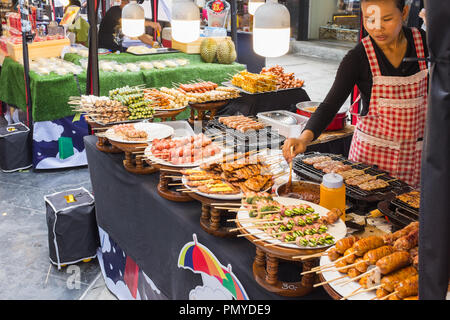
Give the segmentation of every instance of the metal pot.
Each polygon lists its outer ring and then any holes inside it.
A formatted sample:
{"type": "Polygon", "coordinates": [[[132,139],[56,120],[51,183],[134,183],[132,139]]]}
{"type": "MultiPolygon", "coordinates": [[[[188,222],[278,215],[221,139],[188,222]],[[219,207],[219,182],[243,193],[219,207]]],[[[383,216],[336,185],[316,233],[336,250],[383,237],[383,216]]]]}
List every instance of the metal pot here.
{"type": "MultiPolygon", "coordinates": [[[[333,120],[330,124],[326,129],[326,131],[331,131],[342,130],[345,126],[347,117],[348,107],[342,107],[336,115],[333,120]]],[[[301,102],[296,105],[297,109],[297,113],[306,117],[310,118],[313,113],[314,113],[316,108],[321,104],[321,102],[305,101],[306,102],[301,102]]]]}

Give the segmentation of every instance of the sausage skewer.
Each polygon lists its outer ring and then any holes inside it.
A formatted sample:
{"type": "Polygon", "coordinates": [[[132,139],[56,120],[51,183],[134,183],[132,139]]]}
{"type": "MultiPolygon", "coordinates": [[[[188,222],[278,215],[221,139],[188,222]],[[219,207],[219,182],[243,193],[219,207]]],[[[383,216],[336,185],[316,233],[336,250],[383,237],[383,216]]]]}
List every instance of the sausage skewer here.
{"type": "Polygon", "coordinates": [[[333,267],[336,263],[342,260],[351,258],[352,255],[363,256],[367,252],[371,250],[375,249],[384,245],[384,241],[381,237],[373,236],[369,236],[371,237],[364,238],[356,241],[352,246],[348,247],[344,244],[348,244],[352,241],[348,237],[340,240],[349,239],[344,242],[344,241],[339,245],[343,245],[338,250],[336,242],[336,247],[337,251],[343,253],[350,248],[354,249],[346,255],[329,264],[310,269],[316,271],[325,268],[333,267]],[[344,252],[341,251],[344,250],[344,252]]]}
{"type": "Polygon", "coordinates": [[[378,271],[383,275],[385,275],[406,266],[410,263],[410,257],[409,253],[404,251],[394,252],[393,254],[386,256],[382,258],[377,261],[375,267],[359,276],[351,279],[344,282],[339,283],[340,285],[344,285],[360,278],[365,275],[373,272],[378,271]]]}

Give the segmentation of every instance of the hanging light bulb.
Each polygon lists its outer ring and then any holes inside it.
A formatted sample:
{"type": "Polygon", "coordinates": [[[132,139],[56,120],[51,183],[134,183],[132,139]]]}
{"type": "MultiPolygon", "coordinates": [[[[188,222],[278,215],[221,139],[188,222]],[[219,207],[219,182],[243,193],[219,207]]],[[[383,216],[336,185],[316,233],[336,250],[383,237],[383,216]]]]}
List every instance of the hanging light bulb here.
{"type": "Polygon", "coordinates": [[[261,6],[265,4],[265,0],[249,0],[248,5],[248,12],[250,15],[254,15],[257,9],[261,6]]]}
{"type": "Polygon", "coordinates": [[[172,17],[171,21],[172,33],[172,39],[179,42],[183,43],[187,43],[192,42],[196,40],[200,37],[200,14],[199,9],[192,0],[174,0],[172,10],[172,17]]]}
{"type": "Polygon", "coordinates": [[[123,7],[122,12],[121,20],[122,28],[122,33],[129,37],[136,37],[140,36],[145,33],[145,15],[143,7],[139,5],[136,1],[132,1],[123,7]]]}
{"type": "Polygon", "coordinates": [[[254,51],[259,55],[266,57],[278,57],[284,55],[289,51],[290,39],[290,15],[288,10],[284,5],[279,4],[277,0],[268,0],[265,4],[259,7],[254,14],[253,35],[253,43],[254,51]]]}

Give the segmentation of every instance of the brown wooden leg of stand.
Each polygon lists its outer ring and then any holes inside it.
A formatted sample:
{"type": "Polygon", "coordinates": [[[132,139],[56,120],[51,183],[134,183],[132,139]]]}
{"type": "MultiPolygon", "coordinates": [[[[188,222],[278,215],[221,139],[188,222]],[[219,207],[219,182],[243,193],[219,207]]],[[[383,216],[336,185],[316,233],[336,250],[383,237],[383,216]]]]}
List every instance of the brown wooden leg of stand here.
{"type": "Polygon", "coordinates": [[[264,252],[257,247],[256,250],[255,264],[259,267],[265,267],[266,260],[266,256],[264,252]]]}
{"type": "Polygon", "coordinates": [[[266,280],[268,284],[272,285],[276,285],[278,281],[278,258],[276,258],[272,256],[267,254],[266,257],[266,272],[267,270],[266,276],[266,280]]]}
{"type": "Polygon", "coordinates": [[[202,212],[201,219],[205,221],[209,221],[211,216],[210,213],[210,206],[206,204],[202,204],[202,212]]]}
{"type": "MultiPolygon", "coordinates": [[[[315,273],[308,273],[310,274],[303,275],[302,278],[301,283],[304,287],[308,288],[313,286],[317,279],[317,274],[315,273]]],[[[302,272],[310,271],[310,270],[318,265],[317,260],[313,260],[311,261],[307,261],[303,262],[303,267],[302,272]]]]}
{"type": "Polygon", "coordinates": [[[210,226],[213,231],[215,231],[219,230],[220,226],[220,210],[215,208],[212,208],[211,211],[210,226]]]}

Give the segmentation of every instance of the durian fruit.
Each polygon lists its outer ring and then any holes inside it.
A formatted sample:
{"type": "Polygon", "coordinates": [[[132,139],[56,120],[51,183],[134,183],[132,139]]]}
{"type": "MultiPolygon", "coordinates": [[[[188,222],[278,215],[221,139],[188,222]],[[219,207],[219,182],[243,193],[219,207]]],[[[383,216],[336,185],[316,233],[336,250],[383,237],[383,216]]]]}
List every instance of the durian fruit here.
{"type": "Polygon", "coordinates": [[[203,61],[207,63],[213,63],[216,57],[217,45],[218,47],[216,40],[211,38],[205,38],[202,42],[200,48],[200,54],[203,61]]]}
{"type": "Polygon", "coordinates": [[[229,64],[233,63],[236,59],[237,55],[234,43],[231,39],[227,39],[220,42],[217,48],[217,59],[219,63],[224,64],[229,64]]]}

